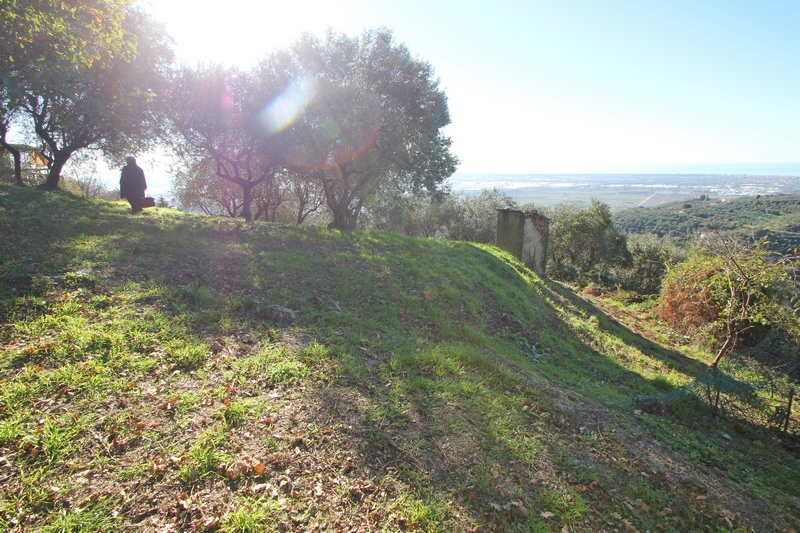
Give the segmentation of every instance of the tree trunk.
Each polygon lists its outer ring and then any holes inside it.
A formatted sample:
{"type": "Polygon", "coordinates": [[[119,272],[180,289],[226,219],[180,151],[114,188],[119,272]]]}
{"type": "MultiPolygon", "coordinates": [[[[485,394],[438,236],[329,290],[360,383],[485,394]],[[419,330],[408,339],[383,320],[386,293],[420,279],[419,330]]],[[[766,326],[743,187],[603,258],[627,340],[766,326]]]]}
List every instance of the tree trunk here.
{"type": "Polygon", "coordinates": [[[251,210],[253,186],[242,185],[243,195],[243,201],[242,210],[239,217],[244,218],[248,222],[252,221],[252,210],[251,210]]]}
{"type": "Polygon", "coordinates": [[[24,186],[21,175],[21,153],[17,148],[6,141],[6,137],[8,129],[8,124],[5,120],[0,123],[0,147],[1,147],[11,153],[14,161],[14,167],[15,185],[24,186]]]}
{"type": "Polygon", "coordinates": [[[335,219],[329,224],[328,229],[350,230],[349,211],[346,205],[337,204],[331,210],[335,219]]]}
{"type": "Polygon", "coordinates": [[[59,187],[60,175],[63,168],[72,153],[60,151],[54,153],[52,164],[49,169],[48,175],[45,183],[41,185],[42,188],[48,190],[57,190],[59,187]]]}
{"type": "Polygon", "coordinates": [[[21,154],[19,150],[12,145],[0,140],[0,145],[6,150],[11,153],[14,161],[14,169],[15,185],[20,186],[24,186],[24,182],[22,181],[21,170],[21,154]]]}

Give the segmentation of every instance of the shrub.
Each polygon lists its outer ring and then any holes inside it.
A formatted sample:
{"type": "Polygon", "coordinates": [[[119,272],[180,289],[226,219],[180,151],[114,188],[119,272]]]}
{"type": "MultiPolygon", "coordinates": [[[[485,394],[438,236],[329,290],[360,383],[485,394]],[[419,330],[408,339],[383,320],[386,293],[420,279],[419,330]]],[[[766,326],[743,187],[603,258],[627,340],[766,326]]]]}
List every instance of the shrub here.
{"type": "Polygon", "coordinates": [[[658,294],[661,288],[662,281],[669,268],[686,259],[686,251],[674,239],[667,236],[661,237],[649,233],[645,234],[628,235],[627,240],[627,246],[632,258],[632,266],[628,268],[617,266],[613,268],[613,277],[620,286],[626,290],[649,295],[658,294]]]}
{"type": "Polygon", "coordinates": [[[720,273],[721,264],[712,257],[704,256],[693,256],[693,257],[671,269],[663,284],[659,304],[656,310],[656,315],[675,331],[687,336],[696,337],[699,332],[708,328],[719,318],[722,302],[717,301],[712,293],[709,280],[720,273]]]}
{"type": "Polygon", "coordinates": [[[548,275],[556,279],[575,281],[589,277],[598,282],[608,282],[611,268],[632,267],[632,257],[627,248],[626,239],[614,226],[609,206],[593,198],[589,207],[583,207],[576,204],[564,203],[547,209],[545,213],[550,219],[548,247],[548,275]]]}
{"type": "Polygon", "coordinates": [[[741,341],[757,342],[769,330],[768,326],[778,326],[796,332],[797,317],[783,304],[797,291],[794,283],[781,265],[768,261],[762,247],[747,247],[734,240],[715,234],[703,238],[688,260],[671,269],[663,284],[657,315],[675,330],[696,337],[698,332],[708,329],[719,350],[712,364],[716,365],[724,355],[737,349],[741,341]]]}

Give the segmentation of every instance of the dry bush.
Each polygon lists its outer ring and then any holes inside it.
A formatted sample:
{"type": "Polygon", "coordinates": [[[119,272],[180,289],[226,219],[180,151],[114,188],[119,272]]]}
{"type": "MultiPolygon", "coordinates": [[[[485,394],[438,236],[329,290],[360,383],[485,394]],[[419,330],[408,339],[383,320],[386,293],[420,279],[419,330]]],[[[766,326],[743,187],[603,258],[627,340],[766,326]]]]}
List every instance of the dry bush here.
{"type": "Polygon", "coordinates": [[[712,265],[707,264],[701,269],[693,260],[680,265],[672,270],[663,285],[659,304],[655,311],[656,315],[670,327],[681,334],[692,337],[707,329],[718,319],[720,310],[708,282],[719,270],[712,265]]]}

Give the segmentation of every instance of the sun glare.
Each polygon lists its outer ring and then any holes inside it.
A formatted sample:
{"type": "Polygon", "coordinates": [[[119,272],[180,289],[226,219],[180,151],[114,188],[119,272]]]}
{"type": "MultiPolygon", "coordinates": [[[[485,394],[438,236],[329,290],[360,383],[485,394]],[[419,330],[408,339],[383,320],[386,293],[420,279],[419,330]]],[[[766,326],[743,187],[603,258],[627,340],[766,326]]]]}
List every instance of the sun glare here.
{"type": "Polygon", "coordinates": [[[278,133],[291,125],[308,105],[312,102],[316,92],[313,82],[297,80],[286,87],[282,92],[263,108],[260,114],[261,125],[266,132],[270,134],[278,133]]]}
{"type": "Polygon", "coordinates": [[[227,0],[223,3],[206,0],[149,0],[149,8],[155,18],[165,24],[168,32],[175,40],[179,58],[190,63],[221,63],[245,66],[253,64],[273,50],[288,46],[306,32],[320,35],[328,28],[334,28],[338,31],[360,32],[367,23],[364,18],[369,16],[371,9],[359,1],[347,1],[347,8],[340,0],[318,0],[253,2],[249,0],[227,0]]]}

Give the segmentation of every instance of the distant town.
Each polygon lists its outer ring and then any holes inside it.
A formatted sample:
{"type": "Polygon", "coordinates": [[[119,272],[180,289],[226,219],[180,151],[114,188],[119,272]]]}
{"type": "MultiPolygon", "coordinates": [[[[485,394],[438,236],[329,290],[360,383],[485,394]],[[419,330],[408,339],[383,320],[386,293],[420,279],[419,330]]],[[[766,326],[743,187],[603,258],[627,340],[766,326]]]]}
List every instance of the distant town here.
{"type": "Polygon", "coordinates": [[[451,180],[453,191],[463,195],[478,194],[481,190],[495,188],[507,194],[520,203],[532,203],[546,206],[562,202],[586,203],[595,198],[607,204],[615,210],[637,207],[647,207],[705,196],[709,198],[723,200],[746,196],[789,194],[800,193],[800,176],[770,175],[683,174],[455,174],[451,180]]]}

